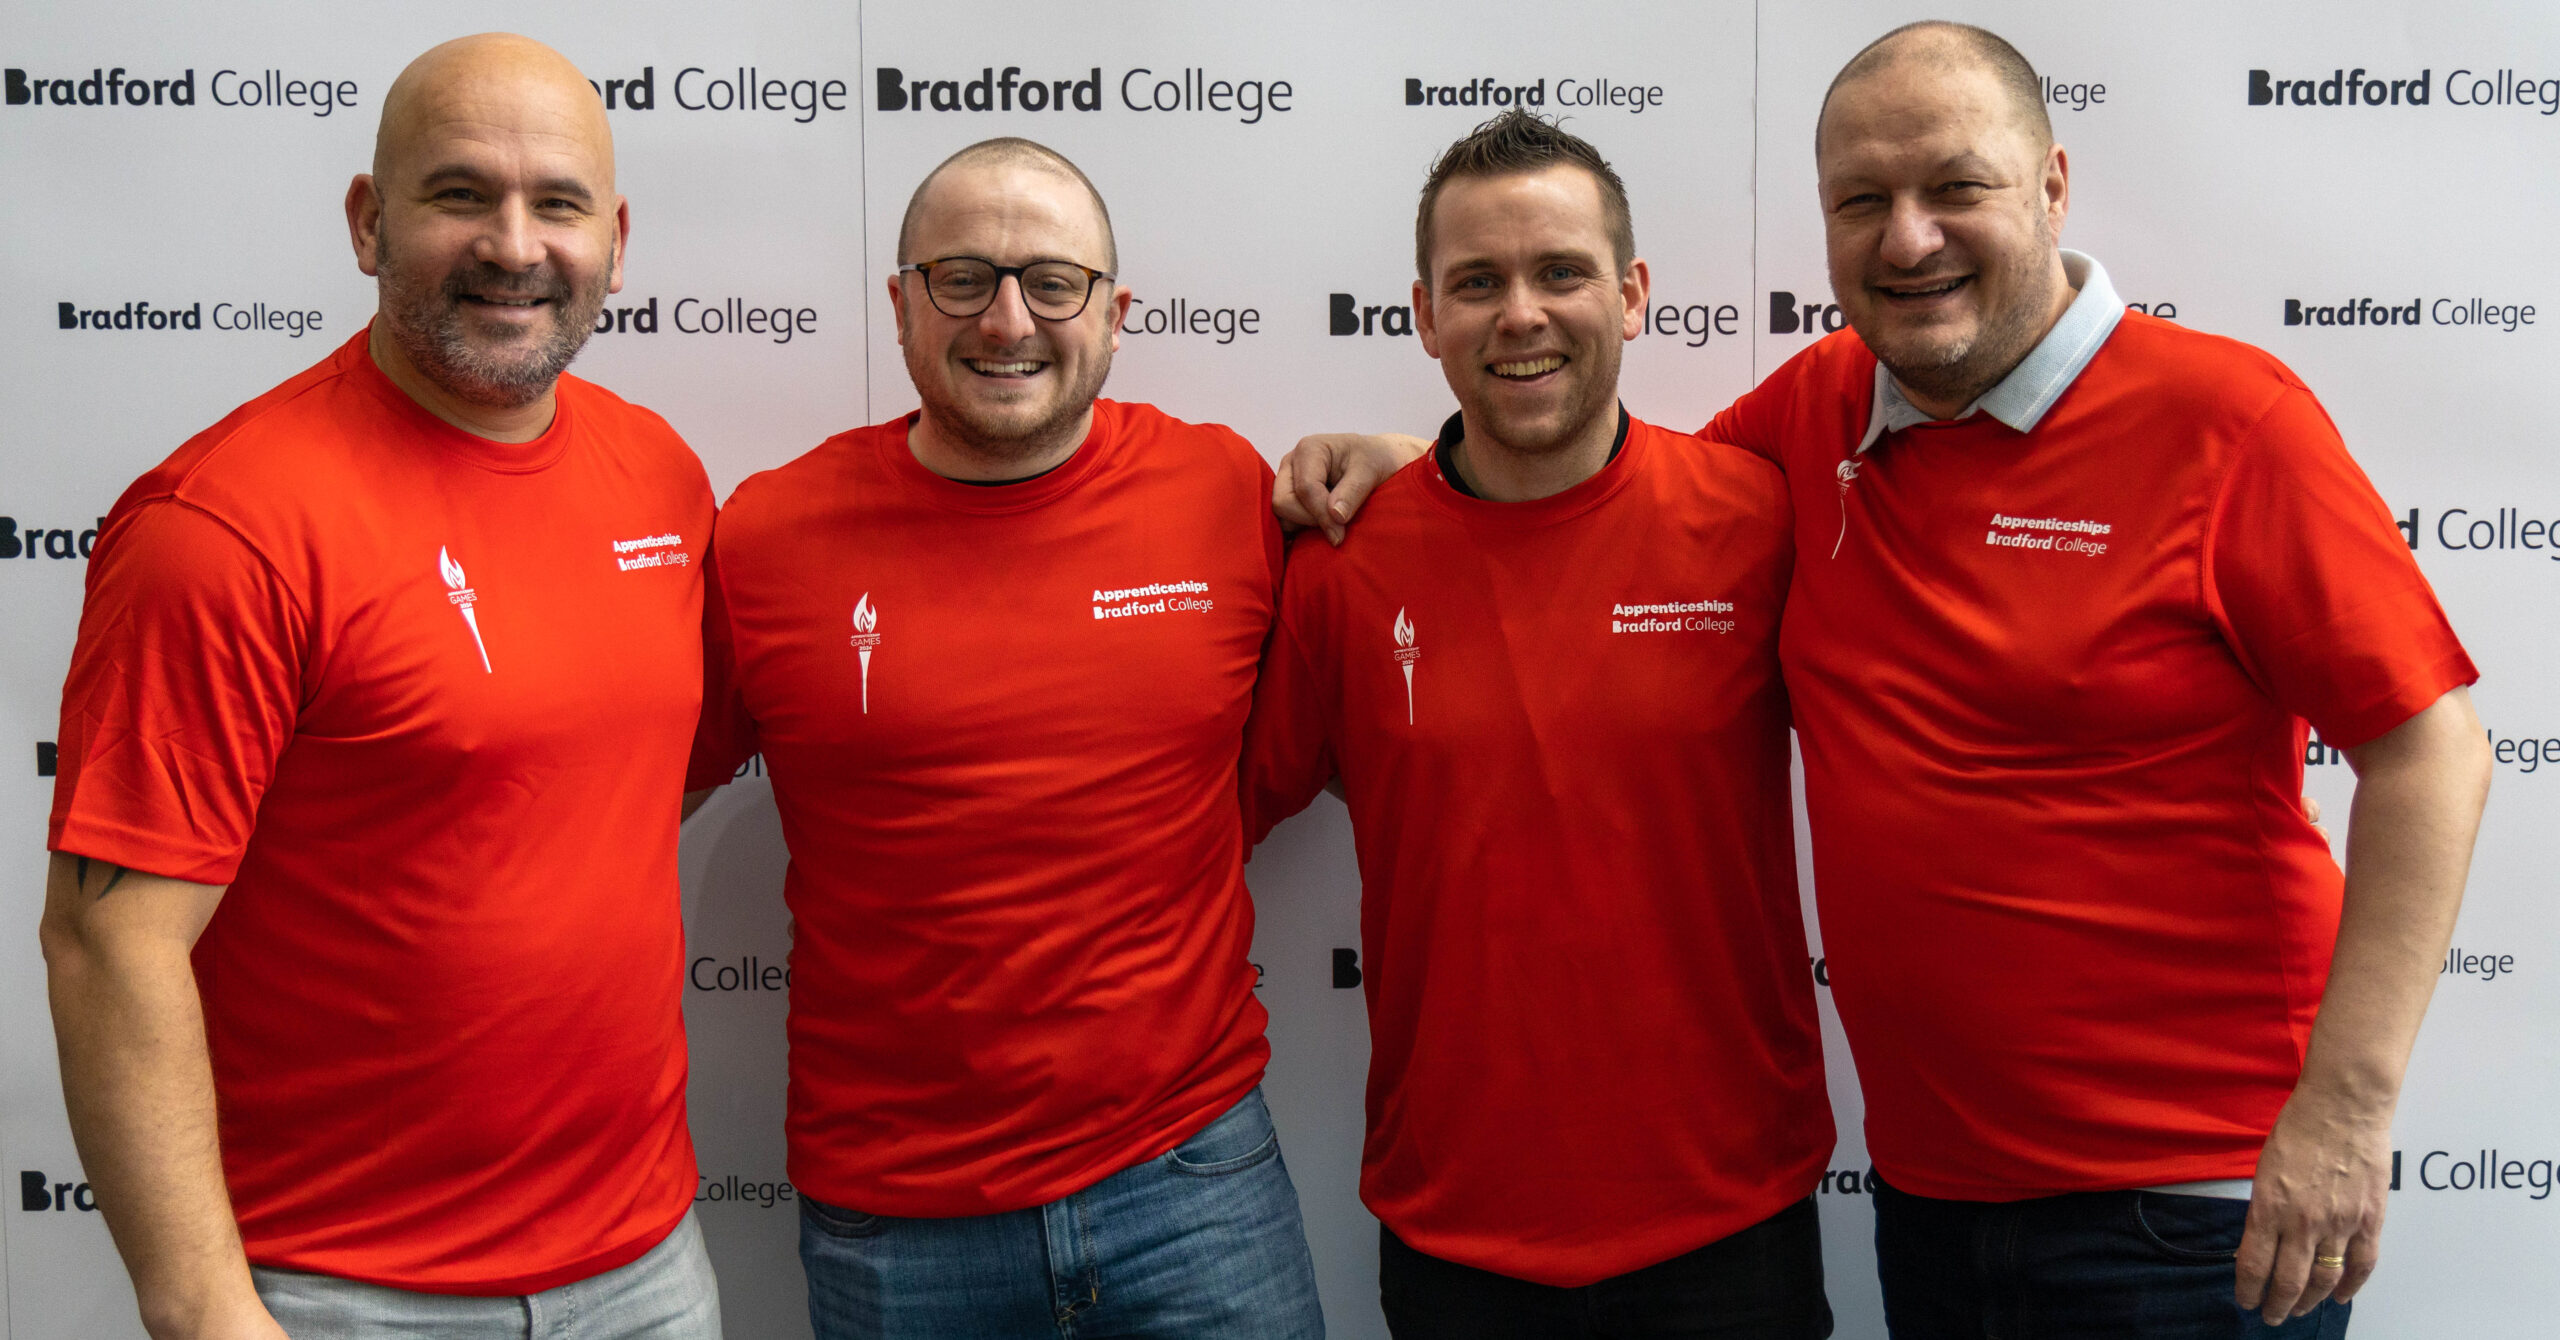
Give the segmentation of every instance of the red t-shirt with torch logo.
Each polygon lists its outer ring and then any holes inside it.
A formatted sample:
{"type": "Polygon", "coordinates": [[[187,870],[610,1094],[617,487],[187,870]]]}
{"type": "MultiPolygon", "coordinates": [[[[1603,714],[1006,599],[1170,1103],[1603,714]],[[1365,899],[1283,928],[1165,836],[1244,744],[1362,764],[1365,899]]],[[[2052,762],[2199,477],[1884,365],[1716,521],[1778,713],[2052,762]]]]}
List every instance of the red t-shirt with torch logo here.
{"type": "Polygon", "coordinates": [[[506,445],[468,435],[426,414],[375,368],[361,332],[327,359],[201,433],[125,492],[102,528],[65,693],[51,848],[227,890],[195,949],[229,1186],[250,1261],[424,1291],[504,1295],[546,1289],[627,1263],[660,1241],[690,1207],[696,1172],[686,1123],[676,816],[687,746],[698,713],[700,568],[713,502],[701,465],[665,421],[573,377],[560,379],[555,423],[536,441],[506,445]]]}
{"type": "Polygon", "coordinates": [[[716,786],[761,749],[791,855],[785,889],[794,924],[790,1013],[789,1177],[815,1198],[879,1215],[949,1217],[1042,1205],[1178,1145],[1253,1088],[1268,1056],[1255,982],[1235,785],[1241,735],[1276,596],[1281,553],[1266,464],[1232,431],[1178,422],[1148,406],[1098,401],[1089,437],[1063,466],[1026,482],[978,487],[933,475],[910,454],[906,418],[837,435],[788,465],[745,480],[722,512],[711,568],[705,719],[691,785],[716,786]]]}
{"type": "Polygon", "coordinates": [[[1622,449],[1597,475],[1549,499],[1501,504],[1462,494],[1428,458],[1382,484],[1344,546],[1301,535],[1257,695],[1244,766],[1249,835],[1257,838],[1339,774],[1350,809],[1362,883],[1361,929],[1372,1040],[1361,1198],[1402,1240],[1438,1258],[1548,1285],[1579,1286],[1678,1256],[1766,1219],[1809,1194],[1833,1139],[1793,856],[1787,708],[1776,651],[1790,561],[1790,509],[1777,470],[1744,452],[1626,420],[1622,449]]]}

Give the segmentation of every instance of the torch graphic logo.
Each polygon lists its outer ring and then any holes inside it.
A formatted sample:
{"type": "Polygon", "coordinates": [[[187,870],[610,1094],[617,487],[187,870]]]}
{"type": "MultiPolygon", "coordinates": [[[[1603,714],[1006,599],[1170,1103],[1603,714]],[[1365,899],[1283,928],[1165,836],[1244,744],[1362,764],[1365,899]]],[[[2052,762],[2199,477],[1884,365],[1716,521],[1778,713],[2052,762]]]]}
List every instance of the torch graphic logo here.
{"type": "Polygon", "coordinates": [[[440,546],[438,561],[439,574],[449,589],[448,598],[458,609],[473,637],[484,667],[484,672],[493,673],[484,641],[476,621],[476,591],[468,587],[464,570],[450,555],[446,547],[440,546]]]}
{"type": "Polygon", "coordinates": [[[1394,656],[1402,670],[1408,699],[1408,725],[1414,724],[1414,667],[1419,655],[1415,627],[1404,608],[1400,607],[1393,623],[1393,634],[1396,646],[1394,656]]]}
{"type": "Polygon", "coordinates": [[[859,599],[851,614],[853,633],[850,644],[858,650],[861,673],[862,712],[868,714],[868,672],[874,650],[882,639],[877,632],[878,614],[866,591],[859,599]]]}

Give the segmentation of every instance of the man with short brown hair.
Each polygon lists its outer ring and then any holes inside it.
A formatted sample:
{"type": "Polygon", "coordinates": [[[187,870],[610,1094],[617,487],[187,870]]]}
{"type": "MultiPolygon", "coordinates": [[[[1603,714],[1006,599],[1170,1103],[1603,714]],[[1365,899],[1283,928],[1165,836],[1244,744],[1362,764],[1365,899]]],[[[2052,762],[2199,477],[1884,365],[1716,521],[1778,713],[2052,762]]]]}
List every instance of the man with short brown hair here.
{"type": "Polygon", "coordinates": [[[1300,536],[1246,742],[1246,793],[1257,839],[1338,773],[1358,848],[1372,1046],[1361,1196],[1381,1221],[1380,1296],[1397,1340],[1523,1340],[1562,1335],[1726,1335],[1811,1340],[1831,1334],[1813,1186],[1833,1139],[1795,880],[1777,620],[1791,561],[1784,481],[1768,461],[1632,419],[1616,397],[1623,345],[1640,331],[1650,268],[1636,255],[1621,182],[1594,148],[1553,124],[1514,110],[1444,151],[1421,196],[1414,306],[1419,333],[1459,403],[1430,455],[1380,488],[1349,547],[1300,536]]]}

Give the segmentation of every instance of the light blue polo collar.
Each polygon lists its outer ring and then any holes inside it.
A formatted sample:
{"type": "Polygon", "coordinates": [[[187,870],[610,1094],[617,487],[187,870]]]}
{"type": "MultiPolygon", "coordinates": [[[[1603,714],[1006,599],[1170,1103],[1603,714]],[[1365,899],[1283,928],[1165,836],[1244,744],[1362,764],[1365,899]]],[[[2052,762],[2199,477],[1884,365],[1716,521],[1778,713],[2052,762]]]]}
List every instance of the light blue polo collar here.
{"type": "MultiPolygon", "coordinates": [[[[1980,411],[2021,433],[2031,431],[2081,373],[2114,330],[2126,310],[2102,266],[2087,254],[2065,249],[2060,252],[2067,280],[2078,294],[2051,330],[2007,376],[1966,407],[1955,419],[1965,419],[1980,411]]],[[[1871,415],[1856,451],[1862,455],[1886,434],[1934,421],[1934,417],[1910,402],[1881,362],[1875,370],[1871,415]]]]}

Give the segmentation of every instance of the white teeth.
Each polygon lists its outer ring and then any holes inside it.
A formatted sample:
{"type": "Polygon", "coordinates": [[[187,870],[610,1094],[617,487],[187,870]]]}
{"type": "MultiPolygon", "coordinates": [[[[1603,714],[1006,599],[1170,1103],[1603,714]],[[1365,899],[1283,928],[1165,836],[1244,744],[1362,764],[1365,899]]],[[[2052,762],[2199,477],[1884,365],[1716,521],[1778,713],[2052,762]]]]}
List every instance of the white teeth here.
{"type": "Polygon", "coordinates": [[[1494,364],[1491,369],[1498,375],[1508,377],[1526,377],[1538,375],[1562,367],[1565,361],[1561,356],[1550,356],[1535,360],[1494,364]]]}
{"type": "Polygon", "coordinates": [[[1029,361],[1005,363],[993,363],[978,361],[969,364],[976,370],[984,374],[997,375],[1029,375],[1038,371],[1044,365],[1035,361],[1029,361]]]}

